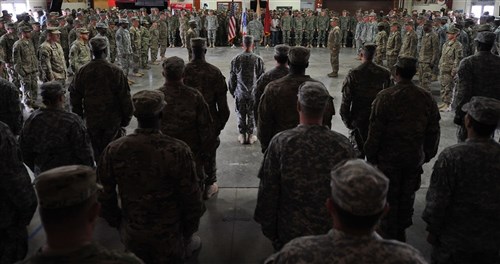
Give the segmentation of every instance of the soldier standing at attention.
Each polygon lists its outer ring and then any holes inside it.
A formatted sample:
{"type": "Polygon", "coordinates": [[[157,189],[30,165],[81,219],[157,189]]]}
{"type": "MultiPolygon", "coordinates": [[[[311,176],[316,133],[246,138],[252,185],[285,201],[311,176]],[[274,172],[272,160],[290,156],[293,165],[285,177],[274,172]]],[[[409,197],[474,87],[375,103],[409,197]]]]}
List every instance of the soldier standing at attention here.
{"type": "Polygon", "coordinates": [[[187,11],[182,10],[180,13],[180,17],[178,18],[179,24],[178,23],[179,35],[181,39],[182,47],[183,48],[187,47],[186,46],[186,33],[189,27],[188,23],[190,19],[189,20],[189,15],[185,12],[187,11]]]}
{"type": "MultiPolygon", "coordinates": [[[[116,57],[117,53],[116,48],[116,30],[117,32],[116,24],[118,21],[114,19],[110,19],[108,22],[108,28],[106,34],[107,39],[109,43],[109,51],[110,49],[109,60],[112,64],[116,61],[116,57]]],[[[103,35],[100,31],[99,35],[103,35]]]]}
{"type": "Polygon", "coordinates": [[[149,23],[145,18],[141,23],[140,31],[141,39],[141,68],[144,69],[149,70],[150,66],[148,65],[149,57],[149,53],[151,38],[149,30],[149,23]]]}
{"type": "Polygon", "coordinates": [[[383,238],[396,239],[403,242],[407,239],[405,229],[412,225],[413,206],[416,192],[420,187],[422,170],[422,165],[430,160],[436,155],[440,139],[439,112],[432,95],[424,89],[414,85],[411,80],[415,76],[417,59],[410,57],[400,57],[395,67],[394,74],[395,86],[385,89],[378,93],[372,105],[368,137],[365,144],[364,148],[368,162],[378,167],[390,180],[389,189],[387,199],[392,208],[381,221],[380,228],[383,238]]]}
{"type": "Polygon", "coordinates": [[[61,33],[60,34],[60,39],[59,43],[63,49],[66,64],[68,65],[69,59],[69,54],[72,43],[69,43],[69,31],[67,26],[66,28],[67,23],[65,17],[62,16],[58,18],[59,25],[58,28],[61,33]]]}
{"type": "Polygon", "coordinates": [[[132,20],[132,25],[129,30],[130,34],[131,45],[133,66],[133,72],[135,77],[142,77],[144,74],[141,72],[139,72],[139,69],[141,61],[141,31],[139,23],[139,19],[136,17],[132,17],[131,22],[132,20]]]}
{"type": "Polygon", "coordinates": [[[297,11],[294,17],[293,24],[295,39],[295,46],[301,46],[302,44],[304,29],[304,19],[301,13],[297,11]]]}
{"type": "Polygon", "coordinates": [[[467,135],[467,141],[447,148],[441,152],[435,164],[426,198],[427,203],[422,217],[427,224],[428,235],[427,240],[433,247],[431,258],[433,263],[449,263],[459,259],[462,263],[498,263],[500,259],[499,253],[500,247],[500,219],[498,213],[500,209],[500,186],[498,176],[500,172],[500,144],[494,141],[491,137],[500,121],[500,101],[492,98],[476,96],[463,106],[461,110],[467,113],[464,119],[467,135]]]}
{"type": "Polygon", "coordinates": [[[332,68],[332,72],[328,74],[328,78],[329,77],[333,78],[338,77],[339,65],[339,54],[341,46],[341,34],[340,29],[338,26],[339,20],[337,17],[333,17],[330,21],[331,29],[329,33],[328,40],[328,48],[330,51],[330,63],[332,68]]]}
{"type": "Polygon", "coordinates": [[[426,22],[423,26],[423,35],[421,41],[421,46],[419,50],[418,64],[419,70],[419,82],[420,86],[430,92],[430,85],[432,78],[432,73],[433,69],[437,66],[439,55],[439,40],[437,34],[432,31],[432,26],[431,22],[426,22]]]}
{"type": "Polygon", "coordinates": [[[150,48],[151,64],[156,65],[160,63],[156,60],[158,59],[159,45],[159,38],[160,38],[158,26],[159,22],[153,19],[151,27],[149,28],[150,40],[150,48]]]}
{"type": "Polygon", "coordinates": [[[459,64],[463,57],[462,46],[457,39],[457,37],[460,32],[460,30],[453,26],[452,26],[447,29],[447,35],[448,41],[444,44],[442,48],[441,57],[439,61],[439,68],[440,72],[439,77],[439,81],[441,85],[441,103],[438,110],[447,112],[451,110],[451,104],[453,95],[453,91],[455,84],[454,78],[458,70],[459,64]]]}
{"type": "Polygon", "coordinates": [[[38,198],[40,219],[47,238],[46,244],[36,251],[34,255],[19,263],[22,264],[51,263],[110,263],[139,264],[144,263],[131,253],[121,253],[109,250],[91,241],[101,208],[97,197],[102,188],[97,182],[96,175],[92,168],[79,165],[73,165],[56,168],[42,173],[35,183],[35,187],[38,198]]]}
{"type": "MultiPolygon", "coordinates": [[[[349,161],[331,172],[330,185],[326,184],[323,186],[330,186],[326,207],[333,223],[333,228],[327,234],[321,235],[296,238],[284,246],[282,250],[267,259],[264,264],[305,263],[315,264],[330,263],[402,263],[423,264],[427,263],[421,253],[409,245],[392,240],[382,239],[375,230],[379,221],[388,210],[387,196],[389,181],[381,172],[364,161],[359,159],[349,161]],[[354,256],[345,252],[353,252],[354,256]]],[[[325,201],[321,201],[317,203],[318,208],[325,201]]]]}
{"type": "MultiPolygon", "coordinates": [[[[157,24],[158,30],[158,43],[160,50],[160,60],[163,60],[165,57],[165,53],[168,46],[170,40],[170,47],[174,47],[175,36],[173,40],[170,36],[171,36],[170,22],[171,23],[173,23],[173,21],[167,21],[166,15],[162,12],[160,16],[159,20],[157,20],[158,26],[157,24]]],[[[175,28],[174,30],[174,37],[175,35],[175,28]]],[[[156,55],[155,57],[155,62],[156,60],[156,55]]],[[[169,15],[170,17],[170,12],[169,15]]]]}
{"type": "Polygon", "coordinates": [[[211,49],[215,47],[216,33],[218,26],[218,20],[217,16],[214,15],[213,10],[209,10],[208,12],[208,16],[206,16],[205,25],[206,30],[207,28],[208,39],[208,45],[211,49]]]}
{"type": "Polygon", "coordinates": [[[7,33],[6,33],[0,37],[0,59],[4,61],[10,81],[17,87],[20,87],[20,83],[18,78],[18,74],[15,72],[13,60],[13,48],[14,44],[18,39],[16,32],[16,26],[12,23],[8,23],[6,29],[7,27],[7,33]]]}
{"type": "Polygon", "coordinates": [[[282,43],[287,44],[285,45],[290,45],[291,38],[290,37],[290,32],[292,28],[292,17],[290,17],[288,9],[283,12],[283,16],[281,17],[281,21],[282,39],[282,43]]]}
{"type": "Polygon", "coordinates": [[[364,147],[368,134],[370,111],[372,103],[378,93],[391,85],[390,72],[385,68],[372,62],[376,51],[376,46],[372,44],[365,44],[360,50],[362,61],[361,65],[353,69],[347,74],[342,87],[342,103],[340,107],[340,113],[342,120],[347,128],[351,130],[350,134],[351,142],[358,153],[359,158],[365,158],[364,147]]]}
{"type": "MultiPolygon", "coordinates": [[[[74,27],[69,31],[68,36],[68,41],[69,45],[72,45],[73,42],[76,41],[77,37],[77,29],[82,27],[81,21],[79,20],[75,20],[74,23],[74,27]]],[[[40,39],[40,36],[39,37],[40,39]]]]}
{"type": "Polygon", "coordinates": [[[401,49],[402,41],[401,35],[400,32],[400,27],[399,23],[395,22],[394,21],[391,25],[391,32],[387,41],[386,50],[387,66],[391,72],[391,73],[395,70],[394,66],[396,63],[401,49]]]}
{"type": "Polygon", "coordinates": [[[316,18],[311,10],[308,10],[305,20],[305,33],[306,45],[308,48],[312,48],[314,37],[314,33],[317,29],[317,23],[316,18]]]}
{"type": "Polygon", "coordinates": [[[138,256],[147,263],[183,263],[196,250],[201,247],[201,238],[193,234],[198,230],[199,220],[202,214],[202,204],[200,190],[194,164],[193,154],[186,143],[160,132],[161,123],[165,122],[163,110],[167,103],[162,92],[144,90],[133,95],[134,113],[138,121],[138,128],[131,134],[110,143],[100,159],[97,172],[99,181],[103,184],[104,189],[99,199],[103,207],[102,216],[111,226],[119,229],[125,248],[138,256]]]}
{"type": "Polygon", "coordinates": [[[33,24],[32,22],[32,27],[33,31],[31,33],[31,38],[35,51],[35,55],[38,54],[38,51],[40,43],[39,41],[40,39],[40,35],[41,31],[40,24],[39,22],[34,22],[33,24]]]}
{"type": "Polygon", "coordinates": [[[326,15],[326,11],[321,11],[320,15],[317,19],[318,39],[317,47],[326,47],[327,45],[327,34],[330,22],[330,18],[326,15]]]}
{"type": "MultiPolygon", "coordinates": [[[[96,29],[98,33],[95,37],[101,37],[107,39],[108,53],[106,54],[111,54],[111,49],[110,44],[111,44],[108,37],[108,27],[106,23],[100,22],[96,24],[96,29]]],[[[111,55],[107,55],[109,56],[111,55]]]]}
{"type": "Polygon", "coordinates": [[[38,176],[41,172],[61,166],[78,164],[94,167],[94,160],[91,142],[82,119],[75,114],[64,110],[66,92],[63,87],[59,82],[54,81],[45,83],[41,86],[41,95],[45,108],[41,108],[33,112],[26,121],[20,135],[19,140],[20,145],[25,164],[32,170],[35,176],[38,176]]]}
{"type": "MultiPolygon", "coordinates": [[[[0,231],[2,238],[0,241],[0,263],[14,263],[25,258],[28,251],[28,232],[27,227],[30,223],[37,206],[37,201],[35,192],[32,186],[30,176],[23,163],[22,156],[15,136],[7,124],[3,123],[3,119],[0,123],[0,166],[2,169],[2,175],[0,178],[0,185],[3,189],[0,195],[0,226],[0,231]]],[[[4,93],[2,92],[0,100],[4,100],[4,93]]],[[[1,80],[2,85],[6,80],[1,80]]]]}
{"type": "Polygon", "coordinates": [[[78,31],[79,38],[72,44],[70,52],[70,64],[72,72],[76,74],[82,66],[86,64],[91,61],[92,57],[89,45],[89,31],[85,28],[79,28],[78,31]]]}
{"type": "Polygon", "coordinates": [[[61,83],[64,87],[67,76],[67,72],[63,49],[58,42],[60,37],[60,31],[56,28],[50,26],[47,30],[47,38],[41,45],[39,51],[39,59],[41,74],[41,78],[42,82],[57,81],[61,83]]]}
{"type": "Polygon", "coordinates": [[[254,40],[253,47],[253,52],[258,55],[260,54],[258,47],[260,45],[262,37],[264,34],[264,30],[263,26],[256,13],[253,14],[253,19],[248,23],[247,27],[248,31],[248,35],[254,36],[253,37],[253,42],[254,40]]]}
{"type": "Polygon", "coordinates": [[[35,108],[39,107],[36,104],[38,93],[38,61],[31,38],[31,34],[32,30],[31,27],[27,26],[20,28],[20,39],[14,43],[13,50],[13,59],[14,67],[19,76],[21,82],[22,90],[26,99],[26,104],[30,107],[35,108]]]}
{"type": "Polygon", "coordinates": [[[378,24],[378,32],[375,39],[375,43],[377,47],[374,60],[375,63],[381,66],[383,66],[383,60],[386,56],[386,51],[387,41],[388,37],[386,31],[383,29],[385,28],[383,23],[381,22],[379,23],[378,24]]]}
{"type": "Polygon", "coordinates": [[[354,158],[355,154],[347,138],[323,125],[323,118],[325,110],[332,99],[327,90],[321,82],[307,81],[299,87],[296,104],[300,122],[297,127],[282,132],[273,137],[266,152],[258,175],[260,182],[257,203],[254,215],[255,221],[261,224],[263,234],[272,242],[275,250],[279,250],[284,244],[297,237],[309,235],[317,235],[326,233],[330,228],[330,217],[325,207],[318,207],[330,196],[329,175],[332,169],[343,161],[354,158]],[[305,190],[315,190],[310,192],[305,190]]]}
{"type": "Polygon", "coordinates": [[[344,47],[346,46],[347,36],[348,31],[350,28],[350,24],[351,20],[349,16],[348,15],[346,10],[344,10],[343,9],[342,14],[339,19],[339,24],[341,31],[341,40],[342,38],[341,46],[344,47]]]}
{"type": "Polygon", "coordinates": [[[208,199],[218,191],[216,171],[217,171],[216,162],[216,151],[220,144],[219,134],[224,128],[230,116],[230,112],[227,101],[227,92],[228,90],[225,78],[219,69],[205,60],[205,55],[207,50],[206,39],[202,38],[193,38],[191,41],[193,60],[188,63],[184,71],[184,82],[187,86],[192,87],[201,92],[209,108],[214,124],[214,138],[213,146],[208,149],[206,162],[204,164],[204,171],[206,175],[205,187],[203,195],[204,199],[208,199]]]}
{"type": "Polygon", "coordinates": [[[252,35],[246,35],[243,39],[243,43],[244,51],[232,59],[230,70],[230,77],[228,85],[230,94],[235,98],[236,106],[235,110],[238,118],[238,126],[239,132],[238,141],[242,144],[252,144],[256,142],[257,138],[254,134],[255,130],[255,119],[253,111],[254,103],[252,94],[255,83],[265,71],[264,62],[261,57],[252,52],[255,42],[252,35]]]}
{"type": "MultiPolygon", "coordinates": [[[[131,41],[130,34],[128,28],[128,24],[129,24],[127,19],[120,19],[119,24],[120,28],[117,30],[116,35],[117,54],[122,68],[125,75],[127,79],[128,77],[131,57],[132,55],[131,41]]],[[[133,84],[134,82],[128,78],[128,84],[133,84]]]]}
{"type": "MultiPolygon", "coordinates": [[[[176,39],[177,41],[176,33],[179,27],[179,16],[178,18],[177,14],[171,15],[173,14],[168,13],[169,18],[168,23],[168,31],[170,47],[173,48],[176,46],[176,39]]],[[[162,33],[160,30],[160,35],[161,37],[162,33]]]]}
{"type": "Polygon", "coordinates": [[[84,119],[91,139],[95,158],[98,160],[104,148],[114,139],[124,135],[126,131],[122,128],[127,126],[131,120],[133,108],[130,95],[130,89],[124,72],[118,67],[107,61],[107,43],[105,38],[97,37],[90,40],[93,56],[93,60],[82,67],[75,76],[72,83],[69,88],[71,101],[72,111],[84,119]]]}
{"type": "Polygon", "coordinates": [[[192,58],[192,52],[191,43],[191,39],[199,37],[198,36],[196,30],[196,21],[194,20],[190,20],[189,23],[189,27],[190,27],[186,34],[186,46],[188,53],[188,61],[190,62],[192,58]]]}
{"type": "Polygon", "coordinates": [[[405,33],[399,54],[400,57],[410,57],[417,58],[417,47],[418,41],[417,36],[414,30],[414,23],[413,21],[409,21],[405,23],[405,27],[406,33],[405,33]]]}

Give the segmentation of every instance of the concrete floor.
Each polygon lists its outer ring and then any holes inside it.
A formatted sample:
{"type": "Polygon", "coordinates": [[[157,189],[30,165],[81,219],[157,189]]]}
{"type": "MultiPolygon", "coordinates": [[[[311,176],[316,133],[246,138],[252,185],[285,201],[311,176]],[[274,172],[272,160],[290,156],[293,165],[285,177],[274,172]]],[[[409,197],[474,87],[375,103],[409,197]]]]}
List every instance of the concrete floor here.
{"type": "MultiPolygon", "coordinates": [[[[218,151],[218,182],[220,189],[218,195],[207,202],[207,212],[202,216],[198,234],[202,239],[202,248],[197,258],[190,259],[190,263],[260,263],[273,252],[272,244],[262,235],[260,227],[253,219],[253,212],[256,204],[258,183],[257,174],[262,158],[258,143],[251,146],[241,146],[237,141],[237,131],[236,118],[234,114],[234,100],[228,94],[231,111],[231,116],[225,129],[221,134],[221,145],[218,151]]],[[[348,48],[342,49],[340,57],[341,64],[338,78],[333,79],[326,76],[331,70],[329,62],[329,52],[325,49],[313,48],[307,74],[324,83],[335,100],[335,105],[337,112],[340,105],[342,82],[349,69],[357,66],[360,62],[354,59],[355,55],[354,49],[348,48]]],[[[422,252],[428,260],[430,255],[430,248],[425,240],[426,236],[425,225],[421,219],[421,214],[425,205],[425,196],[434,160],[425,165],[421,188],[417,193],[414,218],[414,224],[407,232],[408,242],[422,252]]],[[[241,48],[218,47],[207,51],[207,61],[219,67],[225,76],[229,77],[229,68],[231,59],[240,52],[241,48]]],[[[146,75],[141,78],[132,77],[137,83],[131,87],[133,95],[138,90],[159,88],[164,82],[161,72],[161,66],[153,65],[151,70],[145,71],[146,75]]],[[[114,249],[123,249],[117,231],[109,227],[105,221],[100,219],[95,234],[95,240],[105,246],[114,249]]],[[[456,142],[455,127],[452,121],[453,113],[442,113],[440,151],[456,142]]],[[[45,242],[45,235],[37,213],[29,228],[30,232],[29,255],[37,250],[45,242]]],[[[260,48],[260,53],[265,62],[267,71],[274,66],[273,49],[260,48]]],[[[336,114],[333,121],[333,130],[347,135],[347,130],[341,121],[340,116],[336,114]]],[[[187,61],[187,50],[180,48],[169,48],[166,56],[179,56],[187,61]]],[[[433,93],[439,102],[439,85],[436,81],[432,86],[433,93]]],[[[135,118],[127,129],[129,133],[137,126],[135,118]]]]}

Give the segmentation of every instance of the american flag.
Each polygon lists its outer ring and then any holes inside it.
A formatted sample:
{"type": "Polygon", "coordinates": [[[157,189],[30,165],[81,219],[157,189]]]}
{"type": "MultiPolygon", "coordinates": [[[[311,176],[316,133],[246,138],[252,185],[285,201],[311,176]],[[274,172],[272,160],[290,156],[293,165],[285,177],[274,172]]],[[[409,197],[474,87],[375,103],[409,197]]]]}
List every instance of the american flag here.
{"type": "Polygon", "coordinates": [[[231,42],[236,36],[236,26],[235,9],[234,0],[232,0],[231,4],[231,8],[229,18],[229,24],[228,37],[228,41],[231,42]]]}
{"type": "Polygon", "coordinates": [[[240,32],[243,36],[247,35],[247,14],[246,9],[245,9],[242,14],[240,30],[240,32]]]}

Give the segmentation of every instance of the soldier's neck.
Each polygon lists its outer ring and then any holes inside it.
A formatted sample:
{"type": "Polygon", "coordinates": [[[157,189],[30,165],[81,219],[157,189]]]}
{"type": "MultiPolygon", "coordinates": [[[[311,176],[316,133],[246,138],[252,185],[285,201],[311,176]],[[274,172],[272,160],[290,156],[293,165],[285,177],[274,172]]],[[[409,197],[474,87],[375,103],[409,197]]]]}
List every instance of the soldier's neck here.
{"type": "Polygon", "coordinates": [[[290,74],[295,75],[305,75],[305,69],[299,69],[292,67],[290,67],[289,72],[290,74]]]}

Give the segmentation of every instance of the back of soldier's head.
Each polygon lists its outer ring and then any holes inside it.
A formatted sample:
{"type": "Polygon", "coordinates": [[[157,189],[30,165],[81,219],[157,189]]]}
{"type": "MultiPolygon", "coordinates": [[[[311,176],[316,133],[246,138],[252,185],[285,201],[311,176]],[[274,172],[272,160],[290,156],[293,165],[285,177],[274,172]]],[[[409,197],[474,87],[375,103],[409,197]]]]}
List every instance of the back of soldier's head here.
{"type": "Polygon", "coordinates": [[[185,65],[184,61],[180,58],[176,56],[175,56],[167,58],[162,64],[163,70],[163,74],[165,78],[169,81],[177,81],[182,79],[184,74],[185,65]]]}

